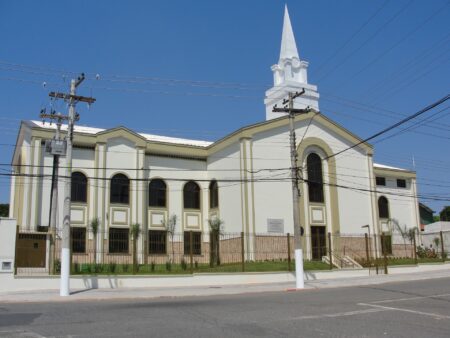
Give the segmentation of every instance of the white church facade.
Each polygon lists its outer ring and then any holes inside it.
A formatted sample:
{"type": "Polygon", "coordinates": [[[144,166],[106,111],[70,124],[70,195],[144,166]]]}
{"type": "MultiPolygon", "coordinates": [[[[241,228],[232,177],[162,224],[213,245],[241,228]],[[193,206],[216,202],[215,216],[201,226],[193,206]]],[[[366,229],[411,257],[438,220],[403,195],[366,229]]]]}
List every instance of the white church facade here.
{"type": "MultiPolygon", "coordinates": [[[[289,92],[306,91],[294,101],[294,108],[310,108],[310,112],[295,116],[295,124],[301,195],[299,207],[306,259],[318,259],[312,249],[316,237],[331,233],[334,240],[326,244],[336,249],[367,230],[367,225],[371,234],[392,233],[391,218],[410,228],[419,228],[419,215],[415,172],[373,163],[374,148],[366,142],[337,156],[330,156],[361,141],[359,137],[320,113],[318,87],[308,83],[307,72],[308,63],[299,57],[289,17],[286,10],[279,63],[273,66],[274,87],[266,92],[266,120],[240,129],[215,142],[199,141],[146,134],[119,127],[105,130],[91,127],[75,126],[73,158],[71,220],[72,227],[82,230],[89,228],[92,219],[99,218],[103,236],[97,240],[98,250],[108,251],[111,233],[128,233],[131,224],[140,223],[145,234],[139,245],[143,248],[150,232],[165,232],[164,224],[172,214],[178,217],[176,232],[193,231],[207,240],[209,231],[208,220],[216,218],[222,220],[224,232],[249,234],[245,239],[246,252],[255,251],[255,234],[294,233],[293,218],[292,188],[290,179],[289,120],[286,114],[272,113],[273,105],[281,106],[289,92]]],[[[45,152],[45,140],[53,139],[56,126],[47,122],[22,121],[12,161],[13,175],[11,180],[10,217],[16,218],[21,231],[33,232],[49,225],[51,183],[53,156],[45,152]]],[[[62,227],[63,215],[64,178],[60,178],[57,227],[62,227]]],[[[59,176],[64,174],[65,158],[61,156],[59,176]]],[[[68,126],[63,125],[62,132],[64,136],[68,126]]]]}

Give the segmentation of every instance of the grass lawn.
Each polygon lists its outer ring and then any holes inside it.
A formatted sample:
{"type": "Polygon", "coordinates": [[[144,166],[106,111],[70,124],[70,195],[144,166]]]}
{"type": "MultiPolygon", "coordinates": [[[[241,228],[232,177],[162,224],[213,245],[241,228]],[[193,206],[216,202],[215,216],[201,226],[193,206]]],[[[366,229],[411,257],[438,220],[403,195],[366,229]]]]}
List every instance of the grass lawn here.
{"type": "MultiPolygon", "coordinates": [[[[73,267],[73,274],[78,274],[82,275],[87,274],[112,275],[133,275],[133,270],[132,265],[128,264],[80,264],[73,267]]],[[[169,265],[163,264],[157,264],[153,265],[149,264],[147,265],[139,265],[137,275],[156,275],[179,274],[190,274],[190,265],[173,264],[169,265]]],[[[262,262],[245,262],[245,272],[270,272],[289,271],[287,261],[266,261],[262,262]]],[[[242,272],[242,263],[232,263],[230,264],[223,264],[219,266],[210,267],[209,264],[198,264],[194,266],[193,273],[223,273],[242,272]]],[[[329,270],[329,264],[318,261],[304,261],[304,271],[321,270],[329,270]]],[[[291,271],[295,270],[295,262],[291,261],[291,271]]]]}
{"type": "MultiPolygon", "coordinates": [[[[416,261],[412,258],[390,258],[392,259],[388,259],[388,265],[414,265],[416,261]]],[[[419,264],[426,263],[440,263],[442,262],[442,258],[418,258],[418,262],[419,264]]]]}

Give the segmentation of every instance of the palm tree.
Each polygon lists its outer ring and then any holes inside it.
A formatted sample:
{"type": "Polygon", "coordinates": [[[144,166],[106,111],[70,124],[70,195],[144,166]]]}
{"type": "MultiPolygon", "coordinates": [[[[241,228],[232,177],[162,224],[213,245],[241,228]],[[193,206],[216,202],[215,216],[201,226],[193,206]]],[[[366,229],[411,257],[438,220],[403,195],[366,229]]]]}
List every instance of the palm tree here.
{"type": "Polygon", "coordinates": [[[177,215],[173,214],[168,218],[170,219],[161,221],[161,224],[165,227],[168,234],[171,240],[172,254],[172,263],[174,263],[175,250],[174,245],[174,239],[177,221],[177,215]]]}
{"type": "Polygon", "coordinates": [[[216,218],[212,219],[208,220],[210,231],[210,266],[212,267],[215,265],[220,265],[220,236],[222,232],[222,226],[224,222],[220,219],[216,218]]]}
{"type": "Polygon", "coordinates": [[[137,271],[137,240],[141,232],[141,227],[139,223],[135,223],[133,224],[132,224],[130,229],[130,233],[132,237],[133,243],[133,273],[134,275],[137,271]]]}
{"type": "Polygon", "coordinates": [[[93,257],[94,263],[96,263],[97,245],[97,236],[100,226],[100,222],[99,218],[93,218],[90,223],[90,225],[93,235],[93,253],[94,253],[93,257]]]}

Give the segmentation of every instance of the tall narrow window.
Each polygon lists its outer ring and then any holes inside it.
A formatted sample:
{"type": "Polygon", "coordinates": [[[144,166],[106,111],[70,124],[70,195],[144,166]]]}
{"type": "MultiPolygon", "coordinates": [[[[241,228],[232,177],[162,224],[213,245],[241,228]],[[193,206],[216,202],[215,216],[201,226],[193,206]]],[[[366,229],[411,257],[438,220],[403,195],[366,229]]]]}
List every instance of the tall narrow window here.
{"type": "Polygon", "coordinates": [[[154,207],[166,207],[166,185],[164,181],[160,179],[153,179],[149,184],[149,206],[154,207]]]}
{"type": "Polygon", "coordinates": [[[323,187],[322,166],[321,160],[319,156],[315,153],[311,153],[307,158],[308,187],[309,197],[309,202],[316,202],[323,203],[324,201],[323,187]]]}
{"type": "Polygon", "coordinates": [[[189,181],[189,182],[185,184],[183,192],[184,206],[184,208],[189,209],[200,209],[200,189],[197,183],[193,182],[194,181],[189,181]]]}
{"type": "Polygon", "coordinates": [[[211,209],[215,208],[218,208],[219,204],[218,191],[218,185],[216,180],[212,180],[209,186],[210,209],[211,207],[211,209]]]}
{"type": "Polygon", "coordinates": [[[122,174],[117,174],[112,177],[111,181],[110,198],[110,203],[129,204],[129,178],[122,174]]]}
{"type": "Polygon", "coordinates": [[[73,172],[71,177],[71,201],[74,202],[86,203],[87,201],[87,179],[85,175],[83,173],[79,172],[73,172]]]}
{"type": "Polygon", "coordinates": [[[382,218],[389,218],[389,203],[386,197],[382,196],[378,199],[379,217],[382,218]]]}

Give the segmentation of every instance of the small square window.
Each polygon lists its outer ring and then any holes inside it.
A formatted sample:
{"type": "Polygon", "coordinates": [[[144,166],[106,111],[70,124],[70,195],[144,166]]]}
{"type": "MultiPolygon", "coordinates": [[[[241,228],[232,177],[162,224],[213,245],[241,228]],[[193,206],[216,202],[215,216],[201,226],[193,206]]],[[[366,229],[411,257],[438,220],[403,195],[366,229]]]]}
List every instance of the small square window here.
{"type": "Polygon", "coordinates": [[[376,185],[379,186],[386,186],[386,178],[384,177],[376,177],[376,185]]]}
{"type": "Polygon", "coordinates": [[[406,188],[406,180],[404,179],[397,179],[397,187],[404,188],[406,188]]]}
{"type": "Polygon", "coordinates": [[[8,271],[12,269],[12,263],[10,262],[2,262],[2,270],[4,271],[8,271]]]}

